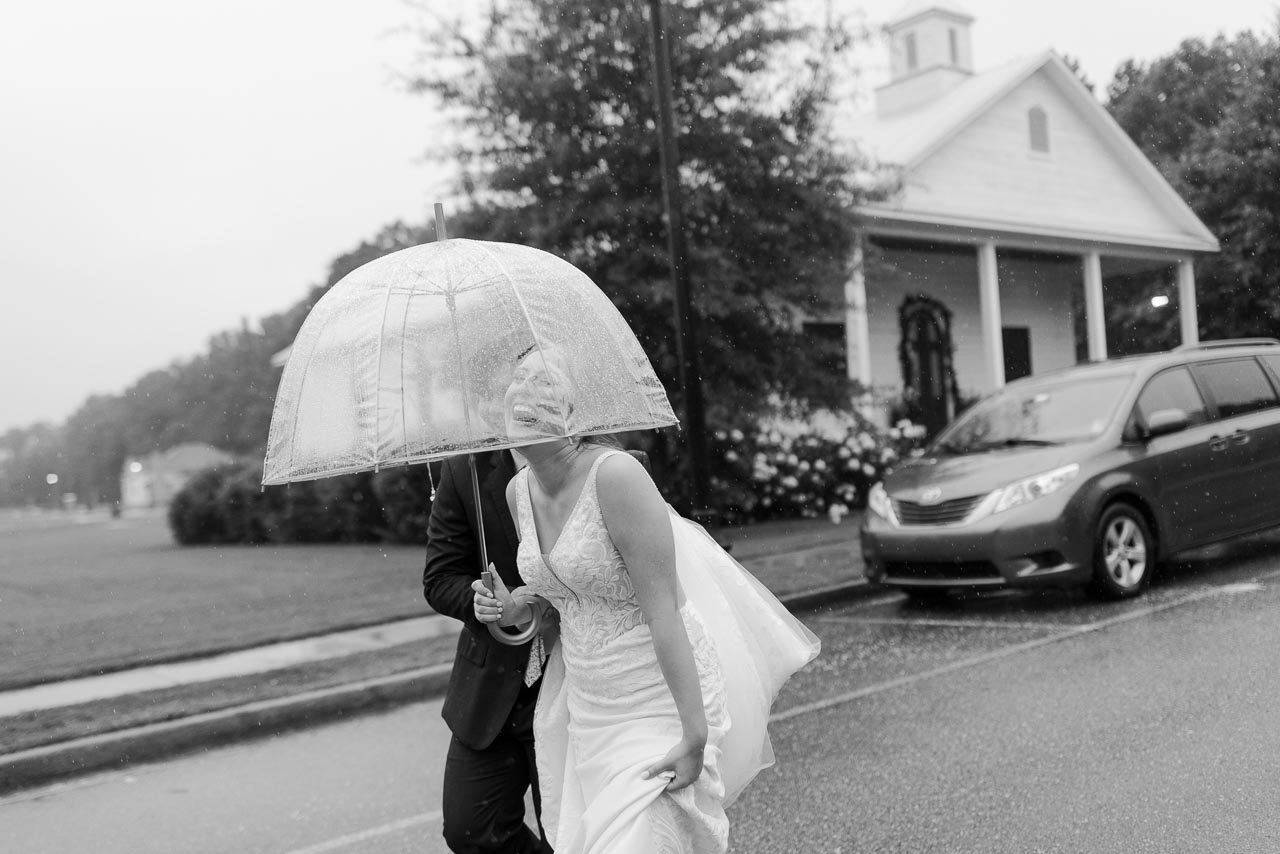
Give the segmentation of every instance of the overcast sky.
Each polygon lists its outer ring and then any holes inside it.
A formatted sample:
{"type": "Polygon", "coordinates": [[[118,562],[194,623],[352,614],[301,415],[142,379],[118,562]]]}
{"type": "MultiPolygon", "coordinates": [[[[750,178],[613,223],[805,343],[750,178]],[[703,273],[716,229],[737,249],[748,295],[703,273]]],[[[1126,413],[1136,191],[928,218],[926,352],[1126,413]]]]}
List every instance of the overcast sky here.
{"type": "MultiPolygon", "coordinates": [[[[148,371],[200,353],[210,335],[288,308],[323,278],[329,261],[396,218],[419,222],[447,184],[446,168],[423,157],[443,130],[428,100],[398,91],[392,71],[406,67],[413,42],[394,33],[412,14],[400,0],[40,0],[11,7],[0,30],[0,270],[0,431],[40,420],[61,421],[92,393],[118,393],[148,371]]],[[[1273,28],[1273,0],[1219,0],[1212,2],[1129,0],[959,0],[974,17],[973,43],[978,70],[1049,46],[1076,57],[1101,91],[1122,59],[1161,57],[1187,37],[1273,28]]],[[[903,0],[835,0],[842,9],[862,9],[874,24],[901,7],[903,0]]],[[[880,45],[865,56],[867,83],[882,82],[886,61],[880,45]]]]}

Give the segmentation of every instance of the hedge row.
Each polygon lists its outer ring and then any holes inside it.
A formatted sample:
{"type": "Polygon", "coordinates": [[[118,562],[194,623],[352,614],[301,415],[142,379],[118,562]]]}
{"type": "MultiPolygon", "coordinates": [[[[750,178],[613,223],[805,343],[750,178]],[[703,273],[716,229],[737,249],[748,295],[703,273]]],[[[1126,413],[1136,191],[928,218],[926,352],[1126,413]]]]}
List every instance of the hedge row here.
{"type": "MultiPolygon", "coordinates": [[[[425,465],[412,466],[371,474],[350,475],[261,489],[261,466],[247,462],[200,473],[176,496],[169,510],[170,527],[179,543],[391,542],[424,544],[430,507],[430,483],[425,465]]],[[[867,491],[891,466],[914,451],[923,441],[924,429],[903,420],[887,431],[877,431],[855,416],[826,413],[800,421],[775,418],[746,430],[736,429],[716,432],[710,444],[713,512],[720,521],[740,524],[767,519],[829,515],[834,521],[865,504],[867,491]]],[[[664,470],[659,448],[650,448],[659,488],[674,501],[688,487],[682,470],[664,470]]]]}

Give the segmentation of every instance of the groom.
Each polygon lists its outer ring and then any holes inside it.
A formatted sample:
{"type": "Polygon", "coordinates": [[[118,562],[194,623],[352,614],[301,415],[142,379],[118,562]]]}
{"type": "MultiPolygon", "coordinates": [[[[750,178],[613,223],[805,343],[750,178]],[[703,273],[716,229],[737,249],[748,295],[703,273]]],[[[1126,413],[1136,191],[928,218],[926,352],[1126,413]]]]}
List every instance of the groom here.
{"type": "Polygon", "coordinates": [[[480,484],[480,508],[476,507],[467,457],[451,457],[444,462],[430,514],[423,585],[426,599],[433,609],[463,622],[442,715],[452,733],[445,766],[443,790],[443,834],[454,854],[550,854],[551,848],[525,825],[524,795],[531,786],[539,824],[541,804],[534,761],[533,716],[541,677],[526,687],[524,677],[531,645],[507,646],[495,641],[474,615],[472,582],[480,577],[481,559],[477,533],[477,512],[482,518],[488,557],[508,589],[523,585],[516,568],[517,532],[505,498],[505,487],[516,471],[511,453],[506,450],[476,454],[475,465],[480,484]]]}

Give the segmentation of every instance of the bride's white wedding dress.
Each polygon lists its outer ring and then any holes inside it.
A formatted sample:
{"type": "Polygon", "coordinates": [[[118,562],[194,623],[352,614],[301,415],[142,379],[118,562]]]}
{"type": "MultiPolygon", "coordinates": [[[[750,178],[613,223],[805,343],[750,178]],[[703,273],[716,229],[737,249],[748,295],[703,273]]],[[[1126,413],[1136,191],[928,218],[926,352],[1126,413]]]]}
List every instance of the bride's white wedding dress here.
{"type": "Polygon", "coordinates": [[[765,727],[773,696],[786,678],[818,653],[818,641],[697,526],[671,512],[678,573],[687,600],[681,611],[699,676],[709,729],[702,774],[692,785],[675,792],[666,791],[666,778],[643,779],[643,769],[660,760],[683,736],[676,705],[659,667],[651,636],[623,562],[603,523],[596,491],[597,472],[610,451],[595,460],[559,538],[544,555],[532,518],[527,468],[516,474],[520,574],[530,589],[550,601],[560,613],[560,634],[547,659],[535,719],[535,744],[544,826],[557,854],[719,854],[727,849],[728,823],[724,809],[758,771],[773,762],[765,727]]]}

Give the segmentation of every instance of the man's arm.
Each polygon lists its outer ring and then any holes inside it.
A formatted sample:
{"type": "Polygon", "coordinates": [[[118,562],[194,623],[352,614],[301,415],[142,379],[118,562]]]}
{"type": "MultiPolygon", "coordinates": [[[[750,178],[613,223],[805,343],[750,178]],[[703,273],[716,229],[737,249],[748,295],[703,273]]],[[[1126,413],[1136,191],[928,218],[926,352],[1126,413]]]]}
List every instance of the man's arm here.
{"type": "Polygon", "coordinates": [[[465,622],[474,622],[472,581],[479,577],[478,541],[468,519],[454,471],[453,460],[448,460],[442,467],[440,482],[430,512],[423,583],[425,598],[435,611],[465,622]]]}

